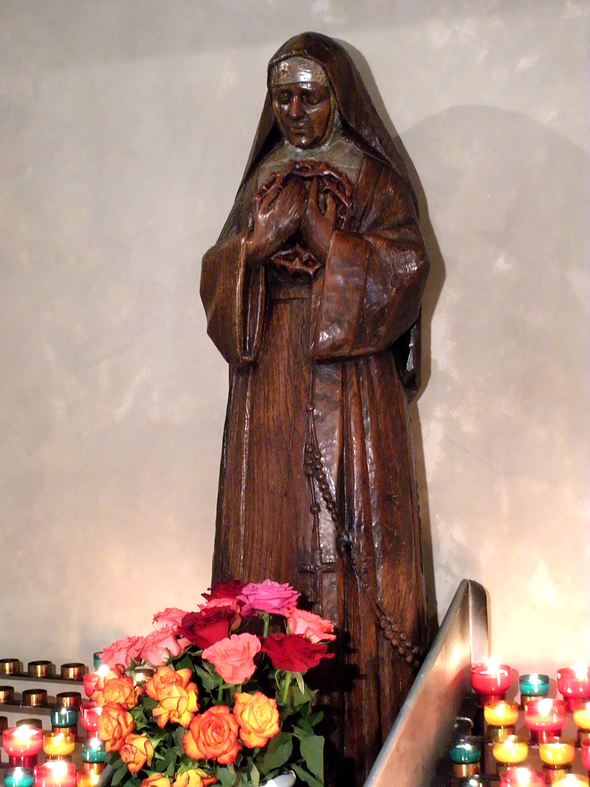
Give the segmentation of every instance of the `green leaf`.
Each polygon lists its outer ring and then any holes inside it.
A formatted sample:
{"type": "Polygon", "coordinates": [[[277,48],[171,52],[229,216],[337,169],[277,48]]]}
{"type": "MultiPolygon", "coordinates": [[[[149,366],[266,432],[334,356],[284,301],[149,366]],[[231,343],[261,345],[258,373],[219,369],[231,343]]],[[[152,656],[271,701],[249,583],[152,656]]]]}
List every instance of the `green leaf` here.
{"type": "Polygon", "coordinates": [[[194,667],[192,658],[189,654],[185,653],[182,657],[174,662],[174,668],[177,672],[181,669],[189,668],[192,672],[194,667]]]}
{"type": "Polygon", "coordinates": [[[324,782],[317,779],[311,774],[306,770],[300,766],[292,762],[289,767],[294,771],[299,778],[311,787],[324,787],[324,782]]]}
{"type": "Polygon", "coordinates": [[[321,710],[309,716],[307,720],[310,726],[313,727],[323,720],[324,716],[324,712],[321,710]]]}
{"type": "Polygon", "coordinates": [[[292,734],[284,732],[280,732],[270,739],[262,760],[262,767],[265,774],[274,769],[279,768],[288,761],[292,753],[293,747],[292,734]]]}
{"type": "Polygon", "coordinates": [[[315,735],[309,735],[304,737],[300,737],[300,749],[309,771],[320,779],[323,779],[323,757],[324,737],[315,735]]]}
{"type": "Polygon", "coordinates": [[[128,769],[126,764],[121,762],[121,763],[116,769],[111,782],[112,786],[120,784],[125,775],[129,773],[128,769]]]}
{"type": "Polygon", "coordinates": [[[219,676],[200,666],[194,665],[194,671],[201,681],[205,690],[211,692],[218,688],[219,682],[219,676]]]}
{"type": "Polygon", "coordinates": [[[305,686],[302,673],[300,672],[295,672],[294,674],[293,672],[298,687],[301,694],[303,695],[305,692],[305,686]]]}
{"type": "Polygon", "coordinates": [[[259,787],[260,781],[260,774],[256,766],[253,763],[250,773],[250,779],[254,787],[259,787]]]}
{"type": "Polygon", "coordinates": [[[233,787],[235,779],[235,773],[233,773],[226,767],[221,768],[217,768],[215,774],[222,787],[233,787]]]}

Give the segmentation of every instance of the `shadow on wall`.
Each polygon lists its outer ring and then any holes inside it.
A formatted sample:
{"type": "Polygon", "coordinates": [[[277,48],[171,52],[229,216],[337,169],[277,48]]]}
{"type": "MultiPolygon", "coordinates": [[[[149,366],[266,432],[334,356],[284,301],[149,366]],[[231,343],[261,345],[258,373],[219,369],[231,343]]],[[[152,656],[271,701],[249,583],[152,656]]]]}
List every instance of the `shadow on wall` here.
{"type": "MultiPolygon", "coordinates": [[[[529,571],[561,558],[567,563],[564,547],[531,537],[552,520],[571,524],[570,538],[585,520],[584,499],[588,481],[588,374],[590,278],[587,268],[590,233],[588,215],[590,156],[562,136],[523,115],[487,107],[456,107],[423,121],[403,135],[409,151],[421,151],[420,173],[446,265],[447,279],[441,296],[439,287],[442,280],[435,275],[425,299],[425,322],[433,325],[432,373],[429,388],[420,405],[421,418],[428,431],[428,483],[438,531],[437,590],[442,614],[459,580],[467,575],[486,583],[495,562],[500,557],[534,585],[534,578],[518,565],[518,555],[526,554],[529,571]],[[510,554],[502,554],[502,534],[510,537],[510,554]],[[486,534],[493,534],[483,551],[479,546],[486,534]]],[[[424,450],[414,408],[414,441],[421,486],[421,512],[428,530],[424,450]]],[[[582,565],[578,577],[587,576],[584,598],[590,597],[590,580],[582,565]]],[[[426,364],[430,367],[428,345],[424,348],[426,364]]]]}

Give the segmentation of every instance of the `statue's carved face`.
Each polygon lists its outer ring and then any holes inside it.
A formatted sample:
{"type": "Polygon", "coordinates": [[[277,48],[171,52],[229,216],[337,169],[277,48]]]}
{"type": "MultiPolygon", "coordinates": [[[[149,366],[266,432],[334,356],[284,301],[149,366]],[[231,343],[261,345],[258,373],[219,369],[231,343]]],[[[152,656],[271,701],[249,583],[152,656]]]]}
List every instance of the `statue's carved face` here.
{"type": "Polygon", "coordinates": [[[271,92],[273,110],[282,134],[292,145],[303,149],[314,148],[321,144],[328,132],[332,115],[332,96],[329,86],[307,81],[303,82],[298,81],[291,83],[272,85],[271,92]]]}

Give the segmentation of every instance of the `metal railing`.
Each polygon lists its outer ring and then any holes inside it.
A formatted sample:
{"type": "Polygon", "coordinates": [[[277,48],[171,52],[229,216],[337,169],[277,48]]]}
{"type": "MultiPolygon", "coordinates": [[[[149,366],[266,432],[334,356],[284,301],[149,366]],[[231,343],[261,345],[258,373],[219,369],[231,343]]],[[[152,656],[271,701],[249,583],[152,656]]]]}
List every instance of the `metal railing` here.
{"type": "Polygon", "coordinates": [[[466,578],[460,583],[432,646],[420,670],[396,721],[365,783],[365,787],[430,787],[440,760],[445,755],[456,717],[470,688],[470,668],[472,664],[486,660],[490,652],[489,629],[489,604],[487,592],[483,586],[466,578]]]}

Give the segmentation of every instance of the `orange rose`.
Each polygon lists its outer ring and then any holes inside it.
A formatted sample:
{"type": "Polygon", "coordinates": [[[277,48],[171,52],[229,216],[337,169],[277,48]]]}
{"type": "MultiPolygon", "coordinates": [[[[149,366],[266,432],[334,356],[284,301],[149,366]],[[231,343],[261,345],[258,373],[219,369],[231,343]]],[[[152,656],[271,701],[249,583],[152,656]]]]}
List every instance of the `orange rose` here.
{"type": "Polygon", "coordinates": [[[129,734],[119,750],[119,755],[121,759],[127,766],[131,774],[136,774],[147,762],[148,768],[151,764],[154,751],[151,741],[145,735],[129,734]]]}
{"type": "MultiPolygon", "coordinates": [[[[187,729],[195,713],[199,708],[198,704],[196,687],[187,689],[180,686],[176,686],[169,696],[160,699],[159,704],[152,710],[152,714],[160,728],[164,727],[168,721],[176,723],[187,729]]],[[[188,686],[195,686],[191,682],[188,686]]]]}
{"type": "Polygon", "coordinates": [[[167,697],[173,696],[177,688],[192,689],[198,697],[197,686],[189,681],[192,674],[189,668],[177,670],[167,666],[158,666],[153,677],[145,683],[144,689],[147,695],[153,699],[159,701],[167,697]]]}
{"type": "Polygon", "coordinates": [[[116,665],[113,667],[107,669],[107,665],[103,665],[93,674],[98,674],[98,678],[94,682],[91,693],[89,695],[89,699],[96,701],[97,696],[103,692],[107,682],[113,679],[123,678],[125,674],[123,669],[116,665]]]}
{"type": "Polygon", "coordinates": [[[160,773],[152,773],[145,779],[141,783],[140,787],[171,787],[171,782],[164,774],[160,773]]]}
{"type": "Polygon", "coordinates": [[[216,778],[202,770],[203,769],[190,769],[179,775],[173,783],[172,787],[206,787],[217,782],[216,778]]]}
{"type": "Polygon", "coordinates": [[[183,747],[185,754],[193,760],[208,759],[214,759],[221,764],[233,763],[240,748],[237,738],[239,726],[228,707],[219,705],[212,707],[202,714],[195,716],[182,740],[183,747]]]}
{"type": "Polygon", "coordinates": [[[98,737],[105,742],[107,752],[114,751],[118,751],[128,735],[132,732],[134,725],[133,719],[131,715],[123,705],[114,703],[107,703],[102,707],[102,711],[98,719],[98,737]]]}
{"type": "Polygon", "coordinates": [[[240,738],[248,748],[262,747],[275,735],[279,732],[279,716],[276,701],[259,692],[252,694],[235,692],[234,696],[236,700],[233,713],[240,726],[240,738]]]}
{"type": "Polygon", "coordinates": [[[107,703],[118,703],[128,708],[134,707],[137,703],[137,698],[136,691],[132,677],[117,677],[106,681],[102,690],[96,690],[93,695],[95,701],[99,706],[103,706],[107,703]]]}

